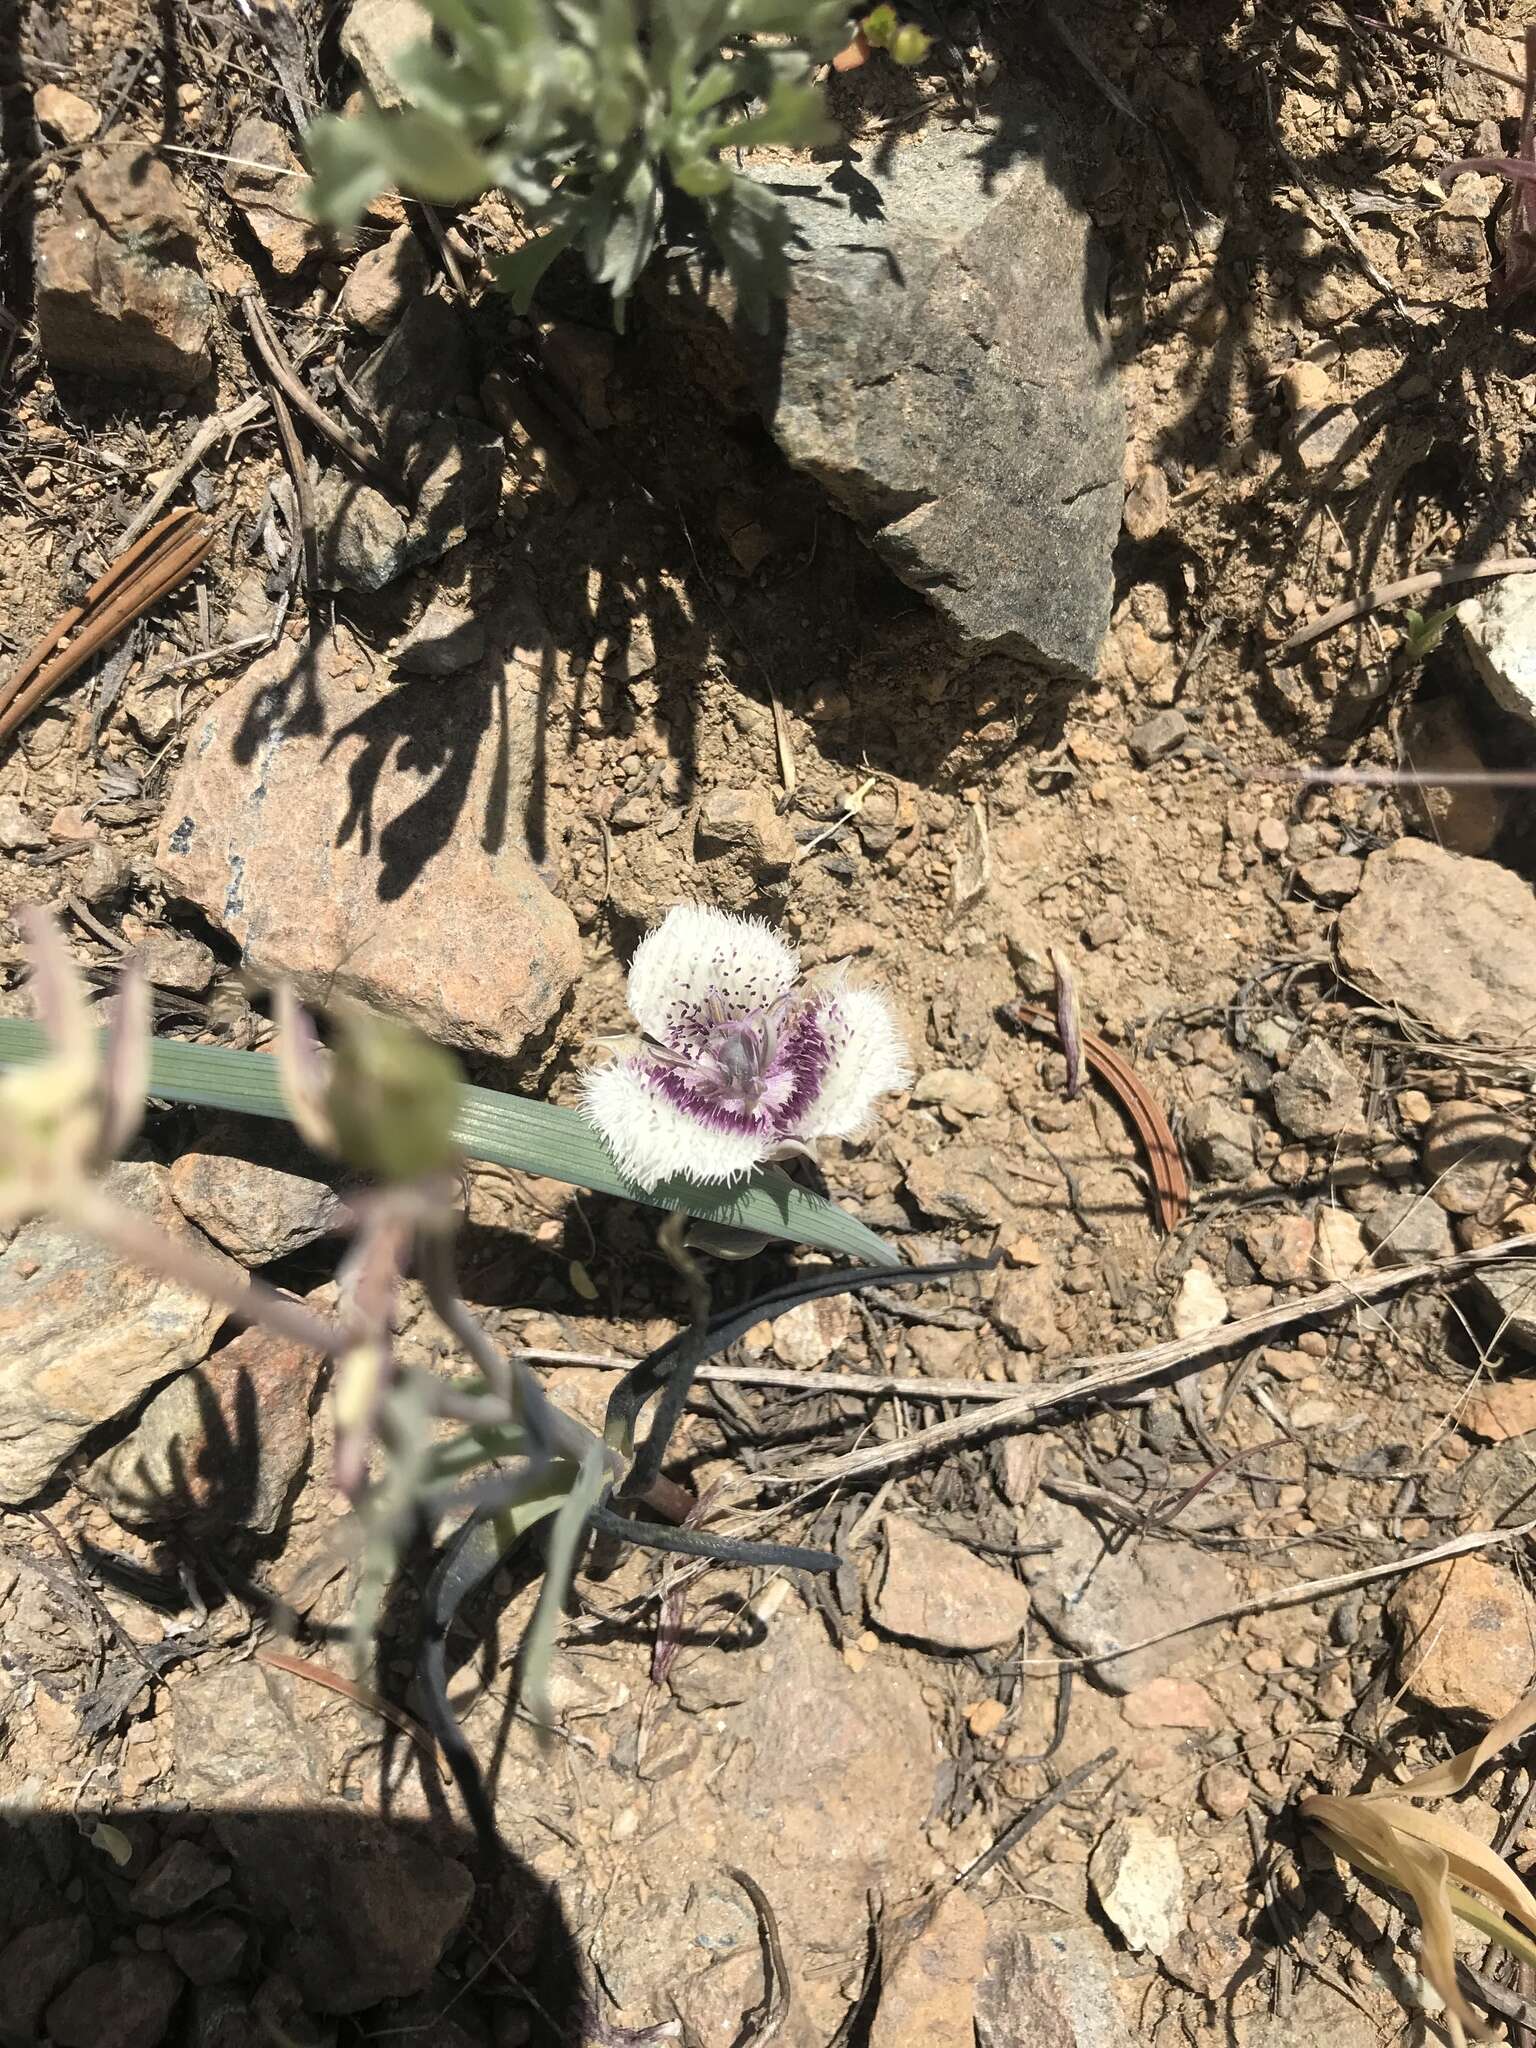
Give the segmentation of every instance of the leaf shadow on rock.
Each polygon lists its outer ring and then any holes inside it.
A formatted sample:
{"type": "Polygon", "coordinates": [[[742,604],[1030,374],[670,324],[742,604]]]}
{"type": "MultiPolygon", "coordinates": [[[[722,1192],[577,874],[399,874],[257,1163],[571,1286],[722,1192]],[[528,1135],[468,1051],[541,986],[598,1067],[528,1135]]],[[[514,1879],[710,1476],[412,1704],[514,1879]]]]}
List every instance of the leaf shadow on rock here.
{"type": "Polygon", "coordinates": [[[168,1808],[116,1804],[67,1814],[0,1809],[0,1864],[8,1876],[0,1901],[0,2036],[33,2040],[51,2012],[57,2039],[115,2038],[137,2013],[136,2039],[216,2040],[222,2048],[267,2048],[274,2039],[310,2044],[420,2034],[442,2042],[485,2042],[515,2014],[533,2048],[572,2048],[591,2037],[593,1992],[553,1889],[511,1850],[491,1859],[464,1829],[442,1819],[385,1821],[317,1792],[309,1805],[278,1797],[270,1779],[257,1802],[183,1800],[168,1808]],[[169,1852],[192,1865],[194,1850],[205,1888],[173,1915],[135,1888],[169,1852]],[[98,1818],[112,1833],[93,1843],[81,1823],[98,1818]]]}

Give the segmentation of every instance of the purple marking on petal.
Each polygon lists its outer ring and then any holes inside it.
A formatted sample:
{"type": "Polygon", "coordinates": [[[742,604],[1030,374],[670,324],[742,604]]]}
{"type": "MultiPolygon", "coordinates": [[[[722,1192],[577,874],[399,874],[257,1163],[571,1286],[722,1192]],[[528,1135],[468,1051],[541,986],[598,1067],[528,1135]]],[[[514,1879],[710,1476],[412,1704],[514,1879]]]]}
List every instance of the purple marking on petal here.
{"type": "Polygon", "coordinates": [[[786,1137],[819,1091],[832,1053],[826,1008],[784,1000],[742,1016],[708,1001],[693,1013],[686,1052],[673,1032],[668,1046],[648,1048],[637,1061],[648,1083],[674,1107],[709,1128],[771,1144],[786,1137]]]}

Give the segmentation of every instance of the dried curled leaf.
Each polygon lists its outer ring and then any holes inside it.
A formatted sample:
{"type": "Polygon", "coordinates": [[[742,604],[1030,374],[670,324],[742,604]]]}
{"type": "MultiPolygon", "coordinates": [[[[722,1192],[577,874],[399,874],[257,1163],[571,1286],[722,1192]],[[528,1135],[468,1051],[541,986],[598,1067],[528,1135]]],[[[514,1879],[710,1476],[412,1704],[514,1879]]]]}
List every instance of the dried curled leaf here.
{"type": "Polygon", "coordinates": [[[1447,1816],[1423,1812],[1413,1802],[1462,1791],[1481,1767],[1536,1725],[1535,1691],[1498,1720],[1474,1746],[1401,1782],[1351,1796],[1314,1795],[1299,1802],[1301,1815],[1318,1829],[1338,1856],[1377,1879],[1411,1894],[1423,1931],[1423,1972],[1445,2005],[1454,2040],[1488,2038],[1494,2030],[1470,2008],[1456,1978],[1455,1927],[1460,1918],[1526,1962],[1536,1966],[1536,1896],[1494,1850],[1447,1816]]]}

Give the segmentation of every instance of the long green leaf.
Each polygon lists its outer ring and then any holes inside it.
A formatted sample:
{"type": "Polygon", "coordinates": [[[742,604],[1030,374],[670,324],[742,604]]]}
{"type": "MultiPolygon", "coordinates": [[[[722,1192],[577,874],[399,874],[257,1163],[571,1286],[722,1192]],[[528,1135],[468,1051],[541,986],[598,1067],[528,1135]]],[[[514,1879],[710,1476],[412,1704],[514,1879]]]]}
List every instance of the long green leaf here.
{"type": "MultiPolygon", "coordinates": [[[[507,1093],[465,1086],[455,1137],[467,1156],[704,1219],[884,1265],[900,1264],[892,1250],[876,1235],[836,1205],[770,1172],[730,1186],[695,1183],[678,1177],[647,1191],[625,1176],[591,1126],[576,1112],[507,1093]]],[[[157,1038],[152,1045],[149,1093],[162,1099],[287,1121],[275,1060],[263,1054],[157,1038]]],[[[35,1063],[48,1049],[41,1027],[30,1020],[0,1019],[0,1067],[35,1063]]]]}

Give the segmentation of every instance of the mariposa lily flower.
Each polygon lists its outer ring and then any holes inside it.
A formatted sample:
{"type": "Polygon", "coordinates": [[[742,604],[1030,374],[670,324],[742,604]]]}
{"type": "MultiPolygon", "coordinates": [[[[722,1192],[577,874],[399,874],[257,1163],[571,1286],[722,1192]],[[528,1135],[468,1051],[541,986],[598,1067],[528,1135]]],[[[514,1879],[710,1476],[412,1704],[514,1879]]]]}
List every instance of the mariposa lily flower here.
{"type": "Polygon", "coordinates": [[[673,1176],[704,1182],[734,1180],[821,1137],[854,1135],[866,1123],[877,1097],[911,1078],[905,1049],[887,1001],[878,991],[837,980],[820,985],[801,982],[799,955],[764,923],[697,905],[676,906],[636,950],[628,980],[629,1006],[642,1035],[584,1081],[584,1109],[625,1170],[645,1189],[673,1176]]]}

